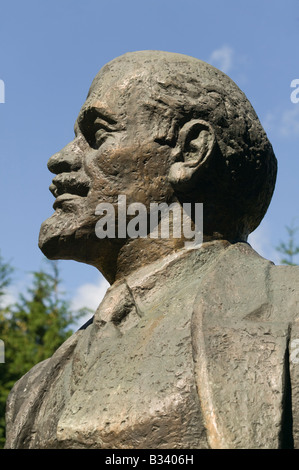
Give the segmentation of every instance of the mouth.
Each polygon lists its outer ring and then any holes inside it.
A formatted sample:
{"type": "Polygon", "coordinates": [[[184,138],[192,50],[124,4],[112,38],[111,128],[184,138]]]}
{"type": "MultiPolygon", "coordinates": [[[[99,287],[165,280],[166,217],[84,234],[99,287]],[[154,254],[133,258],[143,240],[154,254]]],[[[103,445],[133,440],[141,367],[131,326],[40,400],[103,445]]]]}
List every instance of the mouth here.
{"type": "Polygon", "coordinates": [[[76,199],[82,199],[82,196],[77,195],[68,193],[65,193],[57,197],[53,204],[53,209],[55,210],[62,207],[64,203],[71,202],[72,200],[72,202],[76,199]]]}
{"type": "Polygon", "coordinates": [[[58,175],[53,179],[52,183],[49,188],[50,191],[56,199],[53,205],[53,209],[55,210],[58,208],[62,207],[63,203],[67,203],[76,199],[81,199],[87,196],[89,189],[89,182],[86,178],[86,176],[81,175],[76,172],[76,174],[72,173],[62,173],[58,175]]]}

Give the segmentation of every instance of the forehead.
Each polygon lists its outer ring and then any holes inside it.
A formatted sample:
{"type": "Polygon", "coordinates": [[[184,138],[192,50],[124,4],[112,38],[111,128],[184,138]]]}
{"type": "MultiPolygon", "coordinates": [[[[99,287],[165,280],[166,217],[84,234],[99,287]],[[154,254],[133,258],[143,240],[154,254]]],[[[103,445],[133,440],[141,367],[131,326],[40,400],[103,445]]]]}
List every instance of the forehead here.
{"type": "Polygon", "coordinates": [[[178,85],[184,88],[186,80],[191,83],[196,82],[195,87],[196,89],[199,76],[203,84],[209,86],[212,79],[216,73],[216,82],[219,83],[219,76],[215,69],[207,64],[195,58],[179,54],[160,51],[141,51],[127,53],[107,63],[98,73],[91,84],[87,98],[81,110],[82,111],[93,106],[98,101],[107,107],[109,106],[114,108],[115,112],[123,112],[127,107],[128,102],[132,101],[132,94],[137,106],[146,102],[148,97],[153,97],[153,93],[159,95],[160,88],[156,85],[159,84],[166,90],[171,85],[176,89],[178,85]]]}
{"type": "Polygon", "coordinates": [[[90,87],[86,100],[81,109],[77,118],[77,122],[81,121],[87,113],[95,108],[101,112],[104,116],[110,117],[115,120],[123,118],[127,115],[130,108],[129,103],[132,99],[132,95],[139,96],[137,100],[135,98],[135,105],[142,104],[144,100],[144,93],[140,93],[143,87],[143,83],[146,78],[147,74],[145,70],[132,70],[124,69],[120,66],[116,67],[112,67],[108,64],[100,70],[94,79],[90,87]]]}

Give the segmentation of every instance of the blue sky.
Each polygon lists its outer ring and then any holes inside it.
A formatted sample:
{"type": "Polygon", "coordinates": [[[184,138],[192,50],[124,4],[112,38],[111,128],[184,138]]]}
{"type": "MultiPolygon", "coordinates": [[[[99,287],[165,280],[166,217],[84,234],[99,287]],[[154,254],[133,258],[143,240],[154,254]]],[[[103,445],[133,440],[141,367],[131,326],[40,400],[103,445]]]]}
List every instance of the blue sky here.
{"type": "MultiPolygon", "coordinates": [[[[43,0],[7,0],[2,2],[0,9],[0,79],[5,83],[5,103],[0,103],[1,211],[0,247],[2,256],[15,266],[15,289],[23,287],[28,279],[28,273],[41,267],[43,257],[37,245],[40,223],[52,213],[53,197],[48,189],[52,178],[46,166],[48,158],[73,139],[73,125],[93,78],[100,68],[110,60],[128,51],[154,49],[184,53],[211,63],[228,74],[247,95],[265,128],[277,156],[279,168],[276,188],[269,210],[260,226],[250,239],[254,248],[264,256],[278,262],[275,246],[286,236],[285,226],[296,220],[299,226],[298,198],[299,150],[299,105],[291,102],[291,81],[299,78],[298,44],[299,34],[299,0],[249,0],[212,0],[208,2],[199,0],[154,0],[148,1],[122,0],[43,0]]],[[[102,278],[94,268],[71,261],[61,261],[62,276],[66,293],[78,306],[84,303],[93,307],[106,288],[102,278]]]]}

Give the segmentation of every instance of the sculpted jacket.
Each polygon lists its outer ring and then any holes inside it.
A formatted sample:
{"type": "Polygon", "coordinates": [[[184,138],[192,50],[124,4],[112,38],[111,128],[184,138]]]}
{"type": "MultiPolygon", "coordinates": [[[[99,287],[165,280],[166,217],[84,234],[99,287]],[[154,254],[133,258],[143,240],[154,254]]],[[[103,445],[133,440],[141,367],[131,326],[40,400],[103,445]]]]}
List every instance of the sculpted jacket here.
{"type": "Polygon", "coordinates": [[[37,365],[14,385],[7,402],[7,433],[6,448],[185,448],[270,448],[299,447],[299,309],[299,267],[277,266],[261,257],[246,243],[231,244],[219,241],[205,244],[199,249],[181,251],[138,270],[121,282],[114,283],[108,290],[93,319],[66,341],[52,357],[37,365]]]}

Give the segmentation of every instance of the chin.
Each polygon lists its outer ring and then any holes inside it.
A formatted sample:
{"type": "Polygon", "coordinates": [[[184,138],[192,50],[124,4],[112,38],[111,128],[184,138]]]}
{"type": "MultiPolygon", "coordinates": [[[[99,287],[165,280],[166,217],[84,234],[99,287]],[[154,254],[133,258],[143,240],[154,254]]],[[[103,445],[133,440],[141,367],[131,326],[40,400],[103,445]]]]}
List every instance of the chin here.
{"type": "Polygon", "coordinates": [[[109,282],[112,283],[115,276],[115,259],[120,248],[124,241],[105,239],[100,240],[95,233],[95,220],[92,218],[79,219],[77,215],[64,213],[62,214],[57,210],[52,216],[42,223],[39,235],[39,247],[44,255],[51,260],[72,260],[93,266],[98,269],[109,282]]]}
{"type": "Polygon", "coordinates": [[[47,219],[41,225],[39,236],[39,247],[46,257],[50,259],[77,259],[82,256],[82,247],[86,245],[86,236],[95,230],[95,225],[96,221],[93,215],[87,209],[86,198],[76,197],[68,198],[61,196],[60,201],[58,197],[54,204],[55,212],[47,219]]]}
{"type": "Polygon", "coordinates": [[[43,222],[40,229],[38,246],[46,257],[50,259],[75,259],[76,253],[81,252],[82,248],[79,251],[78,249],[84,242],[78,234],[80,232],[84,232],[83,228],[84,224],[80,220],[76,214],[66,213],[56,209],[56,212],[49,218],[43,222]]]}

